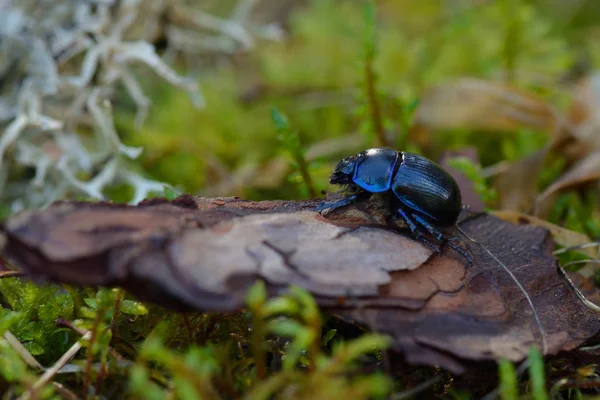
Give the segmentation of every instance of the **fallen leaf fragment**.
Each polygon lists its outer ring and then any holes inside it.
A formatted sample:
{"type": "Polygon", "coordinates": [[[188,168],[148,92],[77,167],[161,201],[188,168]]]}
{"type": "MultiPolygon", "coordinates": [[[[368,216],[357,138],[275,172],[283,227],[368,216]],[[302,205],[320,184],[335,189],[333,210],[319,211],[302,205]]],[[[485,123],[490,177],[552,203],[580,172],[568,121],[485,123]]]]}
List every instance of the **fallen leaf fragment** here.
{"type": "Polygon", "coordinates": [[[596,151],[600,150],[600,118],[598,114],[600,107],[600,75],[599,70],[585,77],[579,81],[573,95],[573,102],[568,113],[567,118],[574,128],[570,132],[578,141],[584,145],[587,151],[596,151]]]}
{"type": "MultiPolygon", "coordinates": [[[[542,227],[548,230],[557,244],[567,248],[576,247],[588,244],[593,241],[588,235],[570,230],[533,216],[509,210],[499,210],[492,212],[495,216],[509,222],[516,224],[529,224],[542,227]]],[[[598,251],[597,246],[591,247],[577,248],[576,250],[594,259],[598,259],[598,251]]]]}
{"type": "Polygon", "coordinates": [[[457,373],[465,371],[465,361],[509,359],[519,361],[526,357],[529,346],[547,343],[547,355],[575,348],[600,331],[600,321],[595,313],[584,306],[557,271],[557,262],[552,256],[553,241],[545,229],[530,225],[516,225],[485,214],[462,213],[460,227],[481,245],[470,242],[460,235],[454,243],[470,253],[474,261],[472,265],[452,249],[445,248],[441,254],[432,254],[428,247],[399,232],[403,227],[390,225],[376,198],[321,215],[312,211],[319,201],[275,201],[253,202],[230,198],[197,198],[183,196],[170,202],[160,198],[133,206],[104,203],[61,202],[39,211],[27,212],[8,220],[3,228],[6,244],[1,254],[32,275],[56,281],[82,285],[121,286],[140,298],[177,310],[230,310],[243,307],[247,288],[258,279],[266,281],[270,294],[280,293],[293,283],[311,291],[322,308],[346,318],[367,323],[375,330],[391,334],[409,362],[439,366],[457,373]],[[530,297],[543,328],[537,326],[530,306],[513,280],[496,261],[501,260],[518,280],[530,297]]]}
{"type": "Polygon", "coordinates": [[[515,132],[523,128],[529,128],[553,133],[558,125],[556,113],[548,103],[530,93],[503,84],[471,78],[464,78],[434,87],[425,94],[415,113],[415,124],[430,129],[464,129],[509,132],[515,132]]]}
{"type": "Polygon", "coordinates": [[[538,210],[542,209],[544,203],[548,201],[551,196],[559,192],[600,179],[600,152],[594,152],[589,154],[577,162],[554,182],[536,197],[535,204],[536,215],[540,214],[538,210]]]}
{"type": "Polygon", "coordinates": [[[494,187],[498,195],[498,202],[497,207],[502,209],[529,212],[535,200],[538,193],[537,182],[549,150],[548,146],[544,148],[520,159],[510,163],[507,168],[494,179],[494,187]]]}

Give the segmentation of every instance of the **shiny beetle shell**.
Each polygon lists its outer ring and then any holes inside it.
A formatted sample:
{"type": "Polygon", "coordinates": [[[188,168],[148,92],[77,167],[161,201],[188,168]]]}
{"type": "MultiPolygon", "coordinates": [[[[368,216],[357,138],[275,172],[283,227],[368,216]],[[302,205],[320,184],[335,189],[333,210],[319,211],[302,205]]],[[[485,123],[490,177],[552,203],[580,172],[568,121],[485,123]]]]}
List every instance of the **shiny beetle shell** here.
{"type": "Polygon", "coordinates": [[[391,190],[397,200],[400,213],[404,218],[411,217],[420,225],[430,224],[442,229],[454,226],[460,213],[462,206],[460,190],[456,182],[449,173],[436,163],[422,156],[412,153],[399,151],[389,148],[373,148],[361,152],[354,156],[345,158],[338,163],[330,177],[330,183],[337,184],[355,185],[365,191],[371,193],[381,193],[391,190]]]}

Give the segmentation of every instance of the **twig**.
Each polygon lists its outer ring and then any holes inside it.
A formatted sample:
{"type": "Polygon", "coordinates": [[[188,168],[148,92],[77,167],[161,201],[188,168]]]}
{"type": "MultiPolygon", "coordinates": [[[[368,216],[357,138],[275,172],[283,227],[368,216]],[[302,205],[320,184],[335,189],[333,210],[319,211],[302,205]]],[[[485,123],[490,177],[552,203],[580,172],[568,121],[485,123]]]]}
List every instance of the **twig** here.
{"type": "Polygon", "coordinates": [[[575,285],[570,278],[564,269],[558,264],[558,271],[561,275],[564,278],[580,300],[586,307],[595,312],[600,312],[600,307],[588,300],[575,285]]]}
{"type": "MultiPolygon", "coordinates": [[[[62,326],[71,329],[81,335],[84,336],[91,333],[91,331],[73,325],[72,322],[61,318],[58,318],[55,322],[57,326],[62,326]]],[[[123,356],[113,348],[109,346],[109,350],[112,356],[117,360],[122,361],[126,359],[123,356]]]]}
{"type": "Polygon", "coordinates": [[[65,399],[68,400],[78,400],[80,399],[77,395],[60,383],[58,382],[52,382],[52,384],[57,392],[65,399]]]}
{"type": "Polygon", "coordinates": [[[28,274],[22,271],[18,271],[10,270],[8,271],[0,271],[0,279],[4,278],[17,277],[27,276],[28,274]]]}
{"type": "Polygon", "coordinates": [[[21,357],[29,366],[40,371],[45,369],[22,344],[11,332],[7,330],[3,335],[4,338],[9,344],[21,357]]]}
{"type": "Polygon", "coordinates": [[[411,389],[404,391],[400,393],[393,394],[391,397],[392,400],[402,400],[412,398],[414,397],[423,391],[434,385],[442,380],[441,375],[437,375],[428,380],[417,385],[411,389]]]}
{"type": "MultiPolygon", "coordinates": [[[[51,368],[47,369],[37,381],[32,385],[31,389],[22,395],[18,400],[27,400],[34,396],[36,392],[48,383],[52,377],[58,373],[58,371],[72,359],[82,347],[81,341],[79,341],[72,345],[70,349],[66,352],[61,357],[51,368]]],[[[92,337],[91,332],[89,332],[83,336],[82,340],[88,340],[92,337]]]]}
{"type": "Polygon", "coordinates": [[[596,241],[587,243],[584,244],[567,247],[562,248],[554,251],[552,255],[557,255],[565,253],[569,251],[575,250],[579,250],[588,248],[592,247],[596,247],[600,246],[600,242],[596,241]]]}

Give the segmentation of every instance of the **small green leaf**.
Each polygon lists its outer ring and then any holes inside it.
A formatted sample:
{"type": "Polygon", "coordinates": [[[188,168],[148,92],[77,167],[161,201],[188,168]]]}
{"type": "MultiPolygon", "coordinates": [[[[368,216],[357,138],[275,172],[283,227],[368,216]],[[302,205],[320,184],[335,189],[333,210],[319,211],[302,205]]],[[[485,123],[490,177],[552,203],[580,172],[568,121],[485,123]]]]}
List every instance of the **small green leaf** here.
{"type": "Polygon", "coordinates": [[[174,387],[177,394],[177,398],[184,400],[197,400],[202,398],[196,390],[195,386],[193,382],[180,376],[174,376],[174,387]]]}
{"type": "Polygon", "coordinates": [[[15,323],[19,321],[22,317],[22,313],[2,309],[3,316],[0,319],[0,335],[2,335],[15,323]]]}
{"type": "Polygon", "coordinates": [[[286,370],[293,369],[299,361],[305,351],[309,348],[311,343],[315,340],[315,333],[308,329],[303,329],[298,332],[295,338],[291,344],[288,349],[285,357],[283,360],[283,368],[286,370]]]}
{"type": "Polygon", "coordinates": [[[307,329],[303,325],[298,322],[294,320],[288,319],[276,319],[269,322],[266,326],[266,330],[274,334],[284,337],[289,337],[293,338],[297,336],[301,332],[307,329]]]}
{"type": "Polygon", "coordinates": [[[6,380],[10,382],[17,381],[27,374],[27,366],[21,358],[9,344],[4,340],[0,340],[0,375],[6,380]]]}
{"type": "Polygon", "coordinates": [[[248,291],[246,299],[246,302],[249,308],[252,312],[256,312],[262,309],[266,301],[267,297],[267,293],[265,283],[262,281],[257,281],[248,291]]]}
{"type": "Polygon", "coordinates": [[[119,310],[123,313],[129,315],[137,316],[146,315],[148,312],[147,308],[141,303],[136,301],[130,300],[122,300],[119,305],[119,310]]]}
{"type": "Polygon", "coordinates": [[[298,303],[292,299],[287,297],[278,297],[273,299],[266,303],[264,310],[264,316],[266,317],[280,315],[292,315],[296,314],[300,311],[298,303]]]}
{"type": "Polygon", "coordinates": [[[385,349],[391,345],[392,341],[390,337],[377,334],[367,334],[351,341],[342,343],[334,348],[334,357],[337,365],[331,365],[329,366],[335,370],[342,369],[346,363],[348,363],[362,355],[385,349]]]}
{"type": "Polygon", "coordinates": [[[513,363],[508,360],[501,360],[499,363],[499,375],[500,379],[499,392],[500,398],[503,400],[514,400],[518,399],[518,384],[516,371],[514,367],[513,363]]]}
{"type": "Polygon", "coordinates": [[[159,336],[151,334],[144,341],[140,349],[140,357],[144,359],[157,361],[165,363],[169,359],[169,355],[168,350],[164,347],[162,342],[159,336]]]}
{"type": "Polygon", "coordinates": [[[289,130],[289,123],[287,118],[279,109],[275,107],[271,107],[271,118],[276,128],[280,131],[289,130]]]}
{"type": "Polygon", "coordinates": [[[215,357],[215,353],[213,347],[207,346],[201,348],[197,347],[193,347],[188,350],[184,356],[184,360],[185,364],[196,371],[200,374],[209,376],[216,372],[219,372],[220,366],[215,357]]]}
{"type": "Polygon", "coordinates": [[[174,189],[169,186],[164,186],[164,196],[167,200],[171,201],[178,197],[179,195],[174,189]]]}
{"type": "Polygon", "coordinates": [[[544,361],[542,356],[540,352],[537,348],[532,346],[529,352],[529,370],[531,383],[532,393],[532,398],[535,400],[548,400],[548,397],[546,389],[545,382],[544,361]]]}
{"type": "Polygon", "coordinates": [[[141,365],[136,364],[129,369],[129,392],[137,395],[141,398],[152,400],[162,400],[166,398],[166,393],[150,380],[150,376],[146,368],[141,365]]]}
{"type": "Polygon", "coordinates": [[[327,331],[323,337],[321,341],[322,345],[324,346],[331,341],[336,334],[337,333],[337,329],[332,329],[328,331],[327,331]]]}
{"type": "Polygon", "coordinates": [[[96,299],[94,298],[85,298],[83,299],[86,305],[93,310],[95,310],[97,309],[98,303],[96,299]]]}
{"type": "Polygon", "coordinates": [[[308,320],[314,321],[319,320],[320,316],[319,310],[317,305],[314,299],[310,293],[306,290],[302,288],[295,286],[291,286],[290,291],[291,295],[300,303],[301,308],[301,312],[304,318],[308,320]]]}
{"type": "Polygon", "coordinates": [[[41,355],[45,353],[45,349],[39,344],[35,342],[26,342],[28,343],[23,343],[24,347],[34,356],[41,355]]]}

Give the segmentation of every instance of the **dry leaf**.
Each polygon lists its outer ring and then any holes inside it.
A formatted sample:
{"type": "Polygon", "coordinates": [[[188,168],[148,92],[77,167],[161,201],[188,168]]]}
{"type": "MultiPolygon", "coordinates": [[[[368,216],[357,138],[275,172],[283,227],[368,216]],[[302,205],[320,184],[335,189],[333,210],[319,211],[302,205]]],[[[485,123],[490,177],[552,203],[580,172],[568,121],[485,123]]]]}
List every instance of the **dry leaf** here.
{"type": "Polygon", "coordinates": [[[580,143],[584,145],[587,151],[600,151],[600,74],[597,70],[596,72],[583,78],[578,83],[574,93],[573,102],[569,110],[568,119],[574,128],[570,131],[580,143]]]}
{"type": "Polygon", "coordinates": [[[494,187],[498,194],[498,208],[510,210],[529,212],[531,209],[537,194],[537,182],[545,159],[548,153],[548,147],[540,150],[510,164],[502,173],[498,175],[494,181],[494,187]]]}
{"type": "Polygon", "coordinates": [[[535,203],[534,214],[538,216],[542,216],[548,212],[543,205],[555,194],[568,189],[600,179],[600,152],[595,152],[590,154],[576,163],[566,172],[540,194],[536,198],[535,203]]]}
{"type": "Polygon", "coordinates": [[[437,86],[425,94],[415,114],[415,124],[432,129],[460,129],[514,132],[524,128],[528,128],[553,133],[557,125],[557,121],[554,110],[543,100],[529,93],[503,84],[468,78],[464,78],[453,82],[437,86]]]}
{"type": "MultiPolygon", "coordinates": [[[[499,210],[493,212],[494,215],[506,221],[516,224],[529,224],[542,227],[548,230],[556,243],[566,248],[584,245],[592,242],[591,238],[584,234],[570,230],[533,216],[509,210],[499,210]]],[[[598,258],[598,252],[597,248],[588,247],[576,250],[590,257],[596,259],[598,258]]]]}

